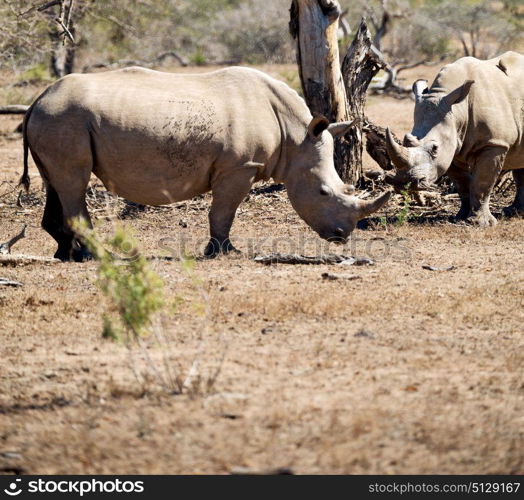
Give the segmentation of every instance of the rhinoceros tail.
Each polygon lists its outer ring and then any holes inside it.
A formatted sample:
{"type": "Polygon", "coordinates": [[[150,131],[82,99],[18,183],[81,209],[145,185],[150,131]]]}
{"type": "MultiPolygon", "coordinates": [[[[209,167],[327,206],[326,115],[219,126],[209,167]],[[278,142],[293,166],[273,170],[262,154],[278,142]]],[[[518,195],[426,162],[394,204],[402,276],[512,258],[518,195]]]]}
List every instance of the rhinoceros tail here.
{"type": "Polygon", "coordinates": [[[24,167],[23,174],[20,180],[19,185],[23,185],[26,191],[28,191],[30,186],[30,178],[28,172],[28,165],[29,147],[27,133],[27,129],[28,123],[33,107],[34,106],[30,106],[26,113],[24,117],[23,124],[23,139],[24,161],[24,167]]]}

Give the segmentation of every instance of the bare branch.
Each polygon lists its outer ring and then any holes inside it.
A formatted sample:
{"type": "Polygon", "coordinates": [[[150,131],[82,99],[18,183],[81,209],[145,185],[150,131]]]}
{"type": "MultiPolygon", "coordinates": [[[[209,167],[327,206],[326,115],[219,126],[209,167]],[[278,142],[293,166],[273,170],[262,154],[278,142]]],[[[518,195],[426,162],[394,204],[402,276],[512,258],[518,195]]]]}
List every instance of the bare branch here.
{"type": "Polygon", "coordinates": [[[40,12],[41,12],[51,7],[58,5],[62,5],[63,1],[64,0],[52,0],[48,2],[47,2],[36,9],[40,12]]]}
{"type": "Polygon", "coordinates": [[[74,38],[72,34],[68,28],[60,18],[55,18],[55,20],[61,27],[64,31],[58,36],[61,36],[62,34],[66,34],[67,36],[74,45],[76,43],[74,38]]]}
{"type": "Polygon", "coordinates": [[[0,286],[20,287],[22,286],[22,283],[4,278],[0,278],[0,286]]]}
{"type": "Polygon", "coordinates": [[[1,244],[0,245],[0,255],[6,255],[10,254],[12,246],[20,240],[26,236],[26,231],[27,225],[24,225],[23,229],[22,230],[19,234],[15,236],[5,243],[1,244]]]}
{"type": "Polygon", "coordinates": [[[45,3],[40,5],[41,6],[34,5],[27,10],[23,12],[18,14],[19,17],[24,17],[31,13],[35,11],[42,12],[54,6],[62,4],[62,0],[52,0],[45,3]]]}
{"type": "Polygon", "coordinates": [[[345,266],[354,265],[356,266],[371,265],[375,264],[372,260],[365,257],[359,258],[336,254],[330,254],[318,256],[306,256],[298,254],[290,254],[272,253],[267,255],[255,257],[254,261],[265,265],[280,264],[318,265],[329,264],[339,264],[345,266]]]}
{"type": "Polygon", "coordinates": [[[0,109],[0,114],[15,115],[21,114],[25,114],[29,108],[29,106],[23,105],[10,105],[6,106],[1,106],[0,109]]]}
{"type": "Polygon", "coordinates": [[[58,259],[43,256],[23,255],[11,255],[0,255],[0,266],[10,266],[27,265],[37,263],[42,263],[57,264],[62,262],[58,259]]]}
{"type": "Polygon", "coordinates": [[[75,3],[75,0],[70,0],[69,7],[67,10],[67,12],[65,20],[65,26],[69,27],[71,23],[71,18],[75,3]]]}
{"type": "Polygon", "coordinates": [[[296,254],[288,254],[273,253],[263,256],[255,257],[255,262],[261,263],[266,265],[277,264],[301,264],[310,265],[333,264],[338,264],[350,258],[349,257],[342,255],[309,256],[305,256],[296,254]]]}

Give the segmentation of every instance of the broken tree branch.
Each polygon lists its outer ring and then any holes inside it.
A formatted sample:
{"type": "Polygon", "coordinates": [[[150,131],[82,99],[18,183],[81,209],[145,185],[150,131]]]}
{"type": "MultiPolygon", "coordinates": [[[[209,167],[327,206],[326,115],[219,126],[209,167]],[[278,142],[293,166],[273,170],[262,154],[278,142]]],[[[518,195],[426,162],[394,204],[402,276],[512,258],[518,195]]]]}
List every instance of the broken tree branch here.
{"type": "Polygon", "coordinates": [[[26,236],[26,233],[27,225],[24,225],[24,226],[20,233],[15,236],[5,243],[1,244],[0,245],[0,255],[6,255],[10,254],[12,246],[18,242],[18,241],[26,236]]]}
{"type": "Polygon", "coordinates": [[[26,113],[29,108],[29,106],[23,105],[10,105],[6,106],[1,106],[0,109],[0,114],[13,115],[22,115],[26,113]]]}
{"type": "Polygon", "coordinates": [[[22,286],[22,283],[4,278],[0,278],[0,286],[20,287],[22,286]]]}
{"type": "Polygon", "coordinates": [[[24,255],[21,254],[17,255],[0,255],[0,266],[11,266],[26,265],[42,263],[56,264],[63,262],[58,259],[47,257],[40,256],[24,255]]]}
{"type": "Polygon", "coordinates": [[[322,256],[306,256],[295,254],[288,254],[272,253],[265,256],[254,257],[255,262],[261,263],[266,265],[277,264],[301,264],[310,265],[333,264],[338,264],[346,260],[350,259],[350,257],[342,255],[330,254],[322,256]]]}
{"type": "Polygon", "coordinates": [[[331,254],[316,256],[305,256],[297,254],[290,254],[272,253],[267,255],[255,257],[253,261],[267,265],[276,264],[294,264],[311,265],[334,264],[339,264],[345,266],[354,265],[358,266],[374,264],[372,260],[365,257],[351,257],[343,255],[331,254]]]}

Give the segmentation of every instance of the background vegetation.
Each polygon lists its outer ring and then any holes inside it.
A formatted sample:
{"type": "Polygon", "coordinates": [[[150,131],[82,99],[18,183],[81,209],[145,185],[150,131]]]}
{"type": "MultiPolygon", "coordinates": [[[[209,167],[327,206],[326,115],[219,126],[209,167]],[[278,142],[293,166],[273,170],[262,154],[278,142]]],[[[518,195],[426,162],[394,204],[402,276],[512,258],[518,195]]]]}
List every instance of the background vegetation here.
{"type": "MultiPolygon", "coordinates": [[[[152,61],[165,52],[174,51],[190,64],[233,63],[283,63],[294,62],[293,44],[288,33],[288,11],[291,0],[129,0],[76,0],[74,13],[75,37],[77,48],[76,71],[99,63],[112,64],[123,60],[152,61]]],[[[491,1],[487,0],[341,0],[349,27],[354,30],[361,16],[366,16],[375,31],[379,30],[387,14],[387,34],[382,38],[381,48],[392,62],[436,59],[464,55],[490,57],[505,49],[521,47],[524,24],[524,0],[491,1]]],[[[0,0],[0,65],[31,72],[28,76],[35,76],[47,70],[56,6],[39,13],[34,7],[44,4],[44,0],[0,0]]]]}

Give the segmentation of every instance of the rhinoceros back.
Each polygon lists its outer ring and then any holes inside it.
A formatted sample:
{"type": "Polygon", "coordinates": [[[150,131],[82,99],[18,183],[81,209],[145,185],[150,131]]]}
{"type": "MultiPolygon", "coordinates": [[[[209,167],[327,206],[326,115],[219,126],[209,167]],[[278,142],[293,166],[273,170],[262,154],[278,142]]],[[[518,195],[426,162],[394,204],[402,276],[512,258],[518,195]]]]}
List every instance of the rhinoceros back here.
{"type": "Polygon", "coordinates": [[[524,163],[524,145],[523,141],[524,111],[524,56],[515,52],[507,52],[491,60],[481,60],[471,57],[466,57],[446,66],[440,71],[430,89],[430,93],[445,95],[459,87],[467,80],[475,80],[468,97],[468,102],[462,104],[464,113],[467,114],[467,130],[462,149],[461,155],[465,161],[470,153],[492,145],[508,147],[508,153],[504,168],[521,168],[524,163]]]}
{"type": "Polygon", "coordinates": [[[30,148],[40,157],[56,163],[55,157],[77,164],[76,168],[90,168],[108,188],[133,201],[156,205],[186,199],[209,190],[212,178],[216,171],[237,168],[247,162],[256,162],[269,166],[277,160],[282,140],[281,123],[277,115],[283,101],[302,121],[307,120],[308,112],[300,98],[285,85],[257,71],[243,68],[231,68],[203,74],[170,74],[139,68],[87,75],[71,75],[59,81],[44,93],[35,105],[28,133],[30,148]]]}

